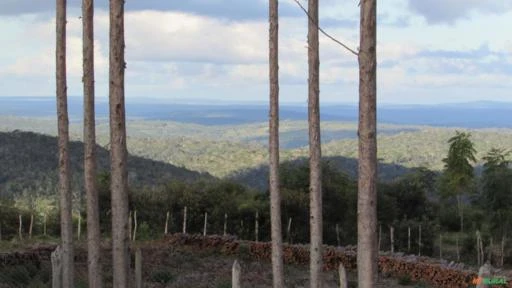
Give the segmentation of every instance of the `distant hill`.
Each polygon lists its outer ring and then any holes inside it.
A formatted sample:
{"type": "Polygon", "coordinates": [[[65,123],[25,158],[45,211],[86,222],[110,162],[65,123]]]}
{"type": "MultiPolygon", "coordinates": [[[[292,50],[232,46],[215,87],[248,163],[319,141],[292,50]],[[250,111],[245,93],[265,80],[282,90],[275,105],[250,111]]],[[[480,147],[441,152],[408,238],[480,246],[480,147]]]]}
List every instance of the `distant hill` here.
{"type": "MultiPolygon", "coordinates": [[[[0,132],[0,194],[19,194],[36,193],[40,195],[51,195],[55,193],[57,185],[58,154],[56,137],[29,132],[14,131],[8,133],[0,132]]],[[[154,185],[177,179],[185,181],[193,181],[199,179],[214,179],[208,173],[200,173],[166,163],[130,155],[128,161],[129,186],[133,188],[144,185],[154,185]]],[[[83,186],[83,142],[70,142],[70,164],[73,178],[72,184],[75,195],[82,192],[83,186]]],[[[98,145],[97,149],[98,171],[109,171],[109,152],[98,145]]]]}

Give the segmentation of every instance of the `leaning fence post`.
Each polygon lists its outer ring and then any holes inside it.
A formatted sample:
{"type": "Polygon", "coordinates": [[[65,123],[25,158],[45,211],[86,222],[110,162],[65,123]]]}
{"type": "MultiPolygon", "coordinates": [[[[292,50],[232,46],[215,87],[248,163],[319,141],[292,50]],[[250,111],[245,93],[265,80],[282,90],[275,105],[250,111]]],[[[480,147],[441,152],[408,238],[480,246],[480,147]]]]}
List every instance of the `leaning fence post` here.
{"type": "Polygon", "coordinates": [[[241,267],[238,261],[236,260],[235,259],[232,269],[232,288],[241,288],[241,280],[240,282],[241,276],[241,267]]]}
{"type": "Polygon", "coordinates": [[[142,288],[142,259],[141,250],[139,247],[136,251],[135,256],[135,272],[136,284],[136,288],[142,288]]]}
{"type": "Polygon", "coordinates": [[[51,253],[52,274],[52,288],[62,288],[62,273],[61,252],[61,247],[57,246],[55,250],[51,253]]]}
{"type": "Polygon", "coordinates": [[[347,288],[348,286],[346,271],[343,265],[344,264],[340,262],[338,270],[339,274],[340,288],[347,288]]]}

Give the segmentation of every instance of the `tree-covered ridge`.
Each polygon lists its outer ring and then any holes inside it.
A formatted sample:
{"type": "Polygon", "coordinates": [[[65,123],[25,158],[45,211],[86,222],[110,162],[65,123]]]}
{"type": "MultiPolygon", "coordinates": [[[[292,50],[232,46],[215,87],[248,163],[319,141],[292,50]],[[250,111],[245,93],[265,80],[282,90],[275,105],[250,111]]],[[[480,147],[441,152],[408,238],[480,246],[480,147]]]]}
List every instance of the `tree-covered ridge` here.
{"type": "MultiPolygon", "coordinates": [[[[9,193],[19,194],[30,193],[34,196],[46,196],[55,194],[57,182],[57,141],[55,137],[29,132],[22,132],[16,131],[11,133],[0,132],[0,194],[9,193]]],[[[131,186],[137,186],[154,185],[176,179],[187,181],[192,181],[202,178],[213,178],[207,174],[203,174],[168,164],[131,155],[128,160],[128,173],[131,186]]],[[[83,142],[70,142],[70,163],[72,174],[72,186],[76,195],[81,194],[83,189],[83,142]]],[[[109,152],[101,147],[97,147],[97,156],[98,167],[100,171],[109,169],[109,152]]]]}
{"type": "MultiPolygon", "coordinates": [[[[268,158],[268,134],[267,123],[258,123],[238,125],[217,125],[207,126],[195,124],[164,121],[133,120],[127,122],[128,136],[128,149],[130,154],[163,162],[195,171],[207,172],[216,177],[228,177],[256,169],[267,164],[268,158]]],[[[442,161],[448,151],[447,141],[452,137],[456,130],[471,132],[475,148],[478,152],[476,156],[478,166],[482,164],[482,157],[494,147],[512,147],[512,129],[466,129],[381,124],[378,128],[378,156],[381,163],[409,167],[426,167],[440,172],[444,165],[442,161]]],[[[357,158],[357,141],[354,137],[357,133],[356,123],[327,121],[322,123],[322,155],[329,158],[357,158]]],[[[307,148],[286,149],[286,142],[290,142],[307,140],[306,121],[282,121],[280,127],[281,161],[290,161],[307,157],[307,148]]],[[[29,118],[1,116],[0,131],[11,131],[15,129],[39,132],[55,136],[55,120],[47,118],[29,118]]],[[[108,123],[102,119],[97,124],[97,144],[108,148],[108,123]]],[[[81,123],[71,121],[70,126],[71,139],[81,140],[82,127],[81,123]]],[[[385,179],[393,178],[397,173],[381,168],[380,173],[385,179]]],[[[354,175],[355,165],[338,166],[350,175],[354,175]]]]}

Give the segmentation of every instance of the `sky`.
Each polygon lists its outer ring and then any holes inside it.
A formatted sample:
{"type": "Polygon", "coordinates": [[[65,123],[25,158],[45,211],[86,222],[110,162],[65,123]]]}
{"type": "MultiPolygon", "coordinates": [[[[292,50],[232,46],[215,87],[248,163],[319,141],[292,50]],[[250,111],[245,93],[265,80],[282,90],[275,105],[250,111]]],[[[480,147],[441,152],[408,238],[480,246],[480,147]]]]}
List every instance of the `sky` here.
{"type": "MultiPolygon", "coordinates": [[[[162,99],[171,100],[201,99],[233,101],[268,101],[268,0],[196,0],[180,1],[158,0],[126,0],[125,28],[126,38],[126,100],[162,99]]],[[[512,26],[512,0],[379,0],[378,5],[378,103],[409,104],[426,104],[480,101],[512,101],[512,38],[509,31],[512,26]]],[[[55,97],[55,1],[43,0],[0,0],[0,96],[36,96],[55,97]]],[[[279,36],[280,96],[282,102],[307,103],[307,18],[293,0],[280,0],[279,4],[280,16],[279,36]]],[[[358,58],[321,34],[320,39],[320,97],[322,102],[358,103],[358,58]]],[[[320,0],[320,26],[330,34],[356,50],[359,42],[359,0],[320,0]]],[[[68,0],[67,50],[68,96],[82,96],[82,45],[81,0],[68,0]]],[[[95,37],[96,93],[99,98],[108,98],[108,1],[95,1],[95,37]]]]}

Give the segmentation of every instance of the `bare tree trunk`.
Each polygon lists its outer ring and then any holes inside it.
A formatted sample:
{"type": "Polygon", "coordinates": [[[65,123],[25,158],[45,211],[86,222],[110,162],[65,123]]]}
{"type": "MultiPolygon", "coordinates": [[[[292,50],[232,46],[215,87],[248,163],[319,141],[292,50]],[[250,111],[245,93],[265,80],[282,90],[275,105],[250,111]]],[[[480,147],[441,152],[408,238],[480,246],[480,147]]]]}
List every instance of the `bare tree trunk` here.
{"type": "Polygon", "coordinates": [[[109,78],[110,116],[111,169],[112,217],[113,269],[113,288],[120,288],[129,287],[129,258],[128,211],[127,160],[125,109],[124,80],[125,63],[124,16],[124,0],[110,0],[110,33],[109,78]]]}
{"type": "Polygon", "coordinates": [[[168,233],[168,225],[170,213],[168,210],[166,214],[165,226],[164,231],[164,235],[167,235],[168,233]]]}
{"type": "Polygon", "coordinates": [[[260,212],[256,211],[255,216],[255,232],[254,230],[255,236],[255,241],[258,242],[259,240],[259,213],[260,212]]]}
{"type": "Polygon", "coordinates": [[[287,227],[287,241],[290,245],[292,242],[291,233],[292,217],[289,217],[289,219],[287,227]]]}
{"type": "Polygon", "coordinates": [[[62,251],[61,246],[57,246],[55,250],[51,253],[52,277],[52,288],[63,288],[62,281],[62,273],[63,269],[62,264],[62,251]]]}
{"type": "Polygon", "coordinates": [[[493,251],[493,237],[491,237],[490,240],[489,249],[489,253],[488,260],[491,265],[492,265],[493,251]]]}
{"type": "Polygon", "coordinates": [[[183,216],[183,229],[182,233],[185,234],[186,234],[187,222],[187,206],[184,207],[183,216]]]}
{"type": "Polygon", "coordinates": [[[377,199],[376,189],[377,175],[376,103],[377,94],[376,85],[377,70],[376,51],[377,47],[376,36],[376,0],[362,0],[360,4],[360,50],[358,55],[360,76],[359,89],[359,162],[358,185],[358,243],[357,252],[358,282],[360,288],[376,287],[377,273],[377,257],[378,257],[376,236],[377,224],[377,215],[376,211],[377,199]]]}
{"type": "Polygon", "coordinates": [[[207,222],[208,214],[209,213],[205,212],[204,217],[204,223],[203,232],[203,236],[206,236],[207,232],[207,222]]]}
{"type": "Polygon", "coordinates": [[[506,240],[506,234],[503,234],[502,236],[500,254],[500,267],[503,267],[504,263],[504,256],[505,250],[504,252],[506,240]]]}
{"type": "Polygon", "coordinates": [[[464,230],[464,219],[463,206],[462,197],[459,193],[456,197],[457,199],[457,204],[459,212],[460,222],[460,233],[463,234],[464,230]]]}
{"type": "Polygon", "coordinates": [[[23,239],[22,234],[22,216],[23,215],[19,214],[19,227],[18,232],[19,240],[22,240],[23,239]]]}
{"type": "Polygon", "coordinates": [[[46,212],[43,217],[43,235],[46,236],[47,234],[47,217],[46,212]]]}
{"type": "Polygon", "coordinates": [[[456,254],[457,260],[459,263],[460,259],[460,255],[459,242],[459,234],[457,234],[456,239],[456,254]]]}
{"type": "Polygon", "coordinates": [[[440,234],[439,237],[439,256],[441,260],[442,258],[442,234],[440,234]]]}
{"type": "Polygon", "coordinates": [[[31,214],[29,228],[29,239],[32,239],[33,224],[34,220],[34,216],[35,215],[31,214]]]}
{"type": "Polygon", "coordinates": [[[394,254],[394,227],[392,226],[388,227],[390,228],[390,248],[391,254],[394,254]]]}
{"type": "Polygon", "coordinates": [[[72,206],[72,195],[70,187],[70,180],[69,147],[69,125],[67,103],[67,88],[66,65],[66,24],[67,20],[66,11],[67,5],[66,0],[56,0],[56,82],[58,129],[59,167],[59,186],[61,229],[62,253],[62,283],[63,287],[74,287],[74,266],[73,237],[72,216],[71,212],[72,206]]]}
{"type": "Polygon", "coordinates": [[[418,238],[418,256],[421,256],[421,249],[422,245],[421,240],[421,224],[419,225],[418,238]]]}
{"type": "Polygon", "coordinates": [[[281,209],[281,196],[279,188],[279,97],[279,86],[278,37],[279,25],[278,0],[269,0],[269,72],[270,94],[269,143],[269,186],[270,192],[272,253],[273,288],[284,287],[283,249],[281,209]]]}
{"type": "Polygon", "coordinates": [[[223,235],[226,236],[227,234],[227,222],[228,216],[226,212],[224,215],[224,220],[223,235]]]}
{"type": "Polygon", "coordinates": [[[340,233],[339,224],[337,223],[335,228],[336,232],[337,246],[340,246],[341,244],[340,237],[340,233]]]}
{"type": "Polygon", "coordinates": [[[411,246],[411,229],[409,225],[408,227],[408,252],[410,252],[411,246]]]}
{"type": "Polygon", "coordinates": [[[378,252],[382,251],[381,247],[382,231],[382,224],[379,224],[379,231],[378,238],[378,242],[377,249],[378,247],[378,252]]]}
{"type": "Polygon", "coordinates": [[[97,168],[96,167],[96,145],[95,122],[95,111],[94,44],[94,0],[82,0],[83,40],[83,78],[84,100],[84,162],[84,181],[86,194],[87,224],[87,240],[88,262],[88,278],[89,288],[102,288],[100,256],[100,251],[101,235],[99,221],[99,203],[96,179],[97,168]]]}
{"type": "Polygon", "coordinates": [[[323,241],[322,218],[321,152],[319,94],[320,96],[319,79],[319,36],[318,23],[319,15],[318,0],[310,0],[308,3],[308,13],[310,17],[310,21],[308,21],[308,56],[309,78],[308,109],[309,131],[309,144],[310,186],[309,190],[310,194],[310,278],[311,288],[322,288],[322,279],[321,275],[322,269],[322,247],[323,241]]]}
{"type": "Polygon", "coordinates": [[[346,273],[346,269],[344,268],[343,263],[340,262],[338,269],[339,277],[340,288],[348,288],[348,281],[346,273]]]}
{"type": "Polygon", "coordinates": [[[137,219],[137,210],[135,210],[133,216],[133,220],[134,224],[133,231],[132,241],[136,241],[137,230],[138,226],[137,219]]]}
{"type": "Polygon", "coordinates": [[[80,211],[78,211],[77,232],[77,240],[80,240],[81,238],[81,215],[80,211]]]}

